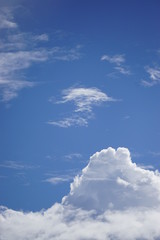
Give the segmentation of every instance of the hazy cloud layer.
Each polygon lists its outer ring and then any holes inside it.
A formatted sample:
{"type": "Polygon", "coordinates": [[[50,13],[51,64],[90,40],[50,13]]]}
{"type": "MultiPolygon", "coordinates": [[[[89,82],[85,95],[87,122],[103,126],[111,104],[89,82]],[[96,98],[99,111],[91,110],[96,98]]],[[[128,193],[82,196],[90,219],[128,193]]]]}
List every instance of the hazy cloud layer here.
{"type": "Polygon", "coordinates": [[[75,177],[74,181],[71,185],[71,190],[68,196],[64,197],[62,204],[54,204],[50,209],[35,213],[31,212],[26,213],[9,209],[2,207],[0,217],[0,223],[1,240],[27,240],[31,239],[44,240],[62,240],[71,239],[80,240],[84,239],[105,240],[136,240],[134,239],[149,240],[158,239],[160,235],[160,176],[158,172],[143,169],[132,163],[128,149],[124,148],[118,148],[117,151],[112,148],[108,148],[94,154],[90,159],[88,166],[84,168],[81,175],[75,177]]]}

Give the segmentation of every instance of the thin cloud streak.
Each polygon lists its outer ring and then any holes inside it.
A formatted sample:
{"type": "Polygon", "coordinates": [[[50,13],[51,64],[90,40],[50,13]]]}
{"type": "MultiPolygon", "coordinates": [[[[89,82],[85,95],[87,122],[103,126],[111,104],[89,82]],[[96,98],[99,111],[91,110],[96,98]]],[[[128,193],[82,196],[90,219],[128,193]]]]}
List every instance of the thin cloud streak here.
{"type": "Polygon", "coordinates": [[[77,158],[75,159],[79,158],[78,159],[81,158],[82,158],[82,154],[78,153],[72,153],[64,156],[66,157],[64,158],[71,160],[77,158]]]}
{"type": "Polygon", "coordinates": [[[62,183],[69,182],[73,180],[73,176],[67,175],[63,175],[65,176],[58,176],[45,179],[43,182],[47,182],[52,184],[55,185],[62,183]]]}
{"type": "Polygon", "coordinates": [[[101,61],[107,61],[111,63],[113,63],[119,66],[123,63],[125,62],[125,58],[124,54],[118,54],[120,55],[115,55],[111,56],[107,55],[103,55],[101,58],[101,61]]]}
{"type": "Polygon", "coordinates": [[[83,126],[87,127],[88,126],[88,122],[87,119],[81,117],[77,117],[73,116],[74,117],[69,117],[62,120],[56,121],[48,121],[48,124],[53,125],[64,128],[67,128],[73,126],[83,126]]]}
{"type": "Polygon", "coordinates": [[[6,161],[0,164],[0,168],[7,168],[15,170],[22,170],[23,168],[23,170],[27,169],[25,170],[30,169],[37,168],[40,166],[26,165],[24,164],[19,162],[13,161],[6,161]]]}

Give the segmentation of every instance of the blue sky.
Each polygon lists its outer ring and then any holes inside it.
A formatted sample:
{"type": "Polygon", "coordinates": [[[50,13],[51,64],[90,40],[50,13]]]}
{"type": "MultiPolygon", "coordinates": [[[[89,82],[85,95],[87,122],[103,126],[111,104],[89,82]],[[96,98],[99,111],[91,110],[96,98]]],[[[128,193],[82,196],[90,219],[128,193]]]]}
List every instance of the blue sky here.
{"type": "Polygon", "coordinates": [[[42,207],[46,209],[56,202],[61,202],[62,197],[68,193],[70,184],[75,176],[87,165],[90,156],[94,153],[110,146],[115,148],[125,147],[130,150],[133,161],[139,165],[153,170],[160,169],[160,129],[159,125],[160,113],[159,107],[160,99],[160,34],[159,27],[160,17],[159,12],[160,2],[155,0],[139,1],[88,1],[59,0],[51,1],[25,0],[23,1],[0,1],[0,147],[0,204],[16,210],[33,211],[39,211],[42,207]]]}

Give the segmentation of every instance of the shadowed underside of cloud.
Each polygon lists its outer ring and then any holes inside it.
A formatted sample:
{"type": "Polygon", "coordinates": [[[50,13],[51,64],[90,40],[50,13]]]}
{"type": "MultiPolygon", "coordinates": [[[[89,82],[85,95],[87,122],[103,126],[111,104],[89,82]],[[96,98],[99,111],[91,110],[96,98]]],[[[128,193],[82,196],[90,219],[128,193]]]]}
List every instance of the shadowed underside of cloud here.
{"type": "Polygon", "coordinates": [[[21,240],[19,239],[27,240],[31,239],[44,240],[48,240],[55,239],[59,240],[74,239],[78,240],[87,239],[98,240],[107,239],[111,240],[116,239],[122,240],[147,239],[159,239],[160,235],[160,177],[159,173],[143,169],[132,163],[128,149],[124,148],[118,148],[117,151],[112,148],[108,148],[94,154],[90,159],[88,166],[84,168],[81,175],[75,177],[74,181],[71,185],[70,193],[64,197],[61,204],[54,204],[49,210],[34,213],[32,212],[27,213],[15,211],[2,207],[0,217],[0,223],[1,240],[21,240]]]}

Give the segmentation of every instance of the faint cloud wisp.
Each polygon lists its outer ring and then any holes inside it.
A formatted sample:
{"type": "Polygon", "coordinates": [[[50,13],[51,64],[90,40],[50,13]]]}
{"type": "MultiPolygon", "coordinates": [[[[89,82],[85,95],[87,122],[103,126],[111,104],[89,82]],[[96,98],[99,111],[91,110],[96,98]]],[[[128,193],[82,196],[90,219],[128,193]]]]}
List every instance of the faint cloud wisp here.
{"type": "Polygon", "coordinates": [[[114,69],[120,73],[124,75],[130,75],[131,73],[127,66],[124,66],[125,60],[126,62],[125,57],[125,55],[123,54],[118,54],[116,55],[111,56],[107,55],[103,55],[101,58],[101,61],[106,61],[110,63],[115,65],[114,69]]]}
{"type": "Polygon", "coordinates": [[[146,67],[146,69],[145,67],[146,71],[149,75],[150,81],[142,80],[141,82],[143,86],[147,87],[151,87],[160,83],[160,68],[158,68],[146,67]]]}

